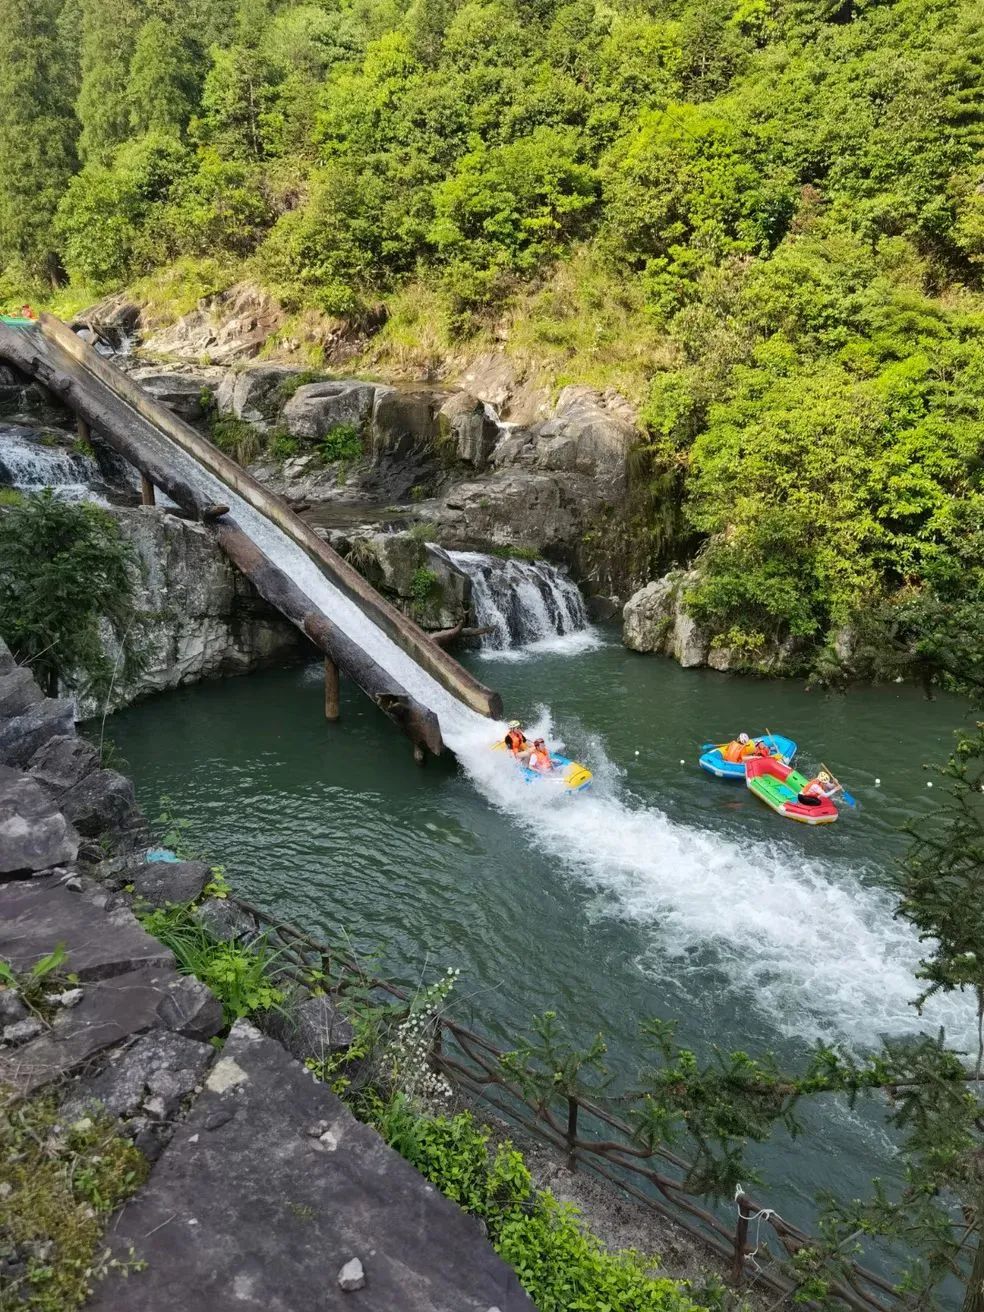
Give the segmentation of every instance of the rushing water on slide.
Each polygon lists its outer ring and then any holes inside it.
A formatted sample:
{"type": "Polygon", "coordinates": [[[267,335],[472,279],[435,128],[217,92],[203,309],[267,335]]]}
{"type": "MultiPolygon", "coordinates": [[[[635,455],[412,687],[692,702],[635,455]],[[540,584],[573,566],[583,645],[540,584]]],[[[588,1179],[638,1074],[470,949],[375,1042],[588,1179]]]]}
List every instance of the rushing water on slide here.
{"type": "MultiPolygon", "coordinates": [[[[420,770],[391,726],[355,689],[345,689],[342,722],[329,728],[321,718],[318,666],[181,690],[114,716],[111,732],[129,763],[149,812],[165,792],[245,893],[308,928],[336,934],[344,927],[361,949],[380,948],[388,969],[407,978],[462,967],[457,1009],[511,1035],[537,1010],[555,1008],[581,1038],[604,1030],[614,1066],[627,1075],[639,1061],[638,1023],[652,1014],[679,1019],[681,1037],[705,1050],[711,1042],[798,1060],[819,1037],[863,1048],[885,1034],[908,1034],[943,1023],[956,1035],[970,1034],[970,1007],[954,1000],[935,1003],[921,1021],[911,1006],[918,946],[908,928],[894,919],[884,876],[906,847],[899,826],[932,804],[922,763],[942,761],[969,708],[953,697],[925,703],[911,688],[861,689],[846,697],[805,694],[798,683],[738,679],[632,655],[609,633],[599,647],[573,656],[553,650],[521,664],[475,656],[479,676],[501,689],[509,712],[527,715],[597,772],[594,792],[567,799],[521,783],[487,747],[494,731],[487,722],[457,728],[458,756],[420,770]],[[807,765],[823,759],[843,776],[863,807],[825,830],[784,824],[740,787],[712,780],[695,767],[699,742],[767,727],[796,737],[807,765]]],[[[809,1199],[819,1187],[863,1192],[873,1172],[885,1173],[885,1143],[875,1109],[810,1112],[819,1134],[791,1143],[780,1134],[760,1152],[769,1198],[794,1218],[810,1221],[809,1199]]]]}

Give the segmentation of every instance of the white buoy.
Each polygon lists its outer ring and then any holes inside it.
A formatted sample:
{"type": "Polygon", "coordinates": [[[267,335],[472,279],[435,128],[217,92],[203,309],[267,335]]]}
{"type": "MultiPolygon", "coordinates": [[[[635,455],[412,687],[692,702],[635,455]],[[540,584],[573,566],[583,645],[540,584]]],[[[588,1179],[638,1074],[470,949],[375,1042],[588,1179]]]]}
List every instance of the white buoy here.
{"type": "Polygon", "coordinates": [[[640,754],[640,751],[637,749],[634,754],[637,758],[640,754]]]}
{"type": "Polygon", "coordinates": [[[874,782],[876,786],[880,786],[881,782],[880,778],[875,778],[874,782]]]}
{"type": "Polygon", "coordinates": [[[933,782],[931,781],[927,781],[927,785],[928,789],[933,787],[933,782]]]}
{"type": "Polygon", "coordinates": [[[685,759],[681,758],[680,763],[681,765],[685,765],[686,764],[685,759]]]}

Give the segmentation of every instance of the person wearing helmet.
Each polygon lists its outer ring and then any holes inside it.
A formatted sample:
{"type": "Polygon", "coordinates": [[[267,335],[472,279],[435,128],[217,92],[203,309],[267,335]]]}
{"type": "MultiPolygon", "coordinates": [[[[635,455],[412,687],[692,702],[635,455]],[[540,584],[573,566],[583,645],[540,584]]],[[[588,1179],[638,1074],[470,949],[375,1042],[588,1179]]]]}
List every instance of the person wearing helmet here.
{"type": "Polygon", "coordinates": [[[521,722],[513,720],[509,723],[508,730],[504,740],[507,748],[517,760],[526,761],[530,756],[532,749],[522,730],[521,722]]]}
{"type": "Polygon", "coordinates": [[[821,770],[815,777],[811,779],[800,793],[797,800],[804,805],[815,806],[820,805],[822,800],[833,796],[841,787],[826,770],[821,770]]]}
{"type": "Polygon", "coordinates": [[[529,757],[528,765],[532,769],[542,773],[547,773],[554,768],[549,751],[543,738],[537,738],[534,743],[532,751],[529,757]]]}

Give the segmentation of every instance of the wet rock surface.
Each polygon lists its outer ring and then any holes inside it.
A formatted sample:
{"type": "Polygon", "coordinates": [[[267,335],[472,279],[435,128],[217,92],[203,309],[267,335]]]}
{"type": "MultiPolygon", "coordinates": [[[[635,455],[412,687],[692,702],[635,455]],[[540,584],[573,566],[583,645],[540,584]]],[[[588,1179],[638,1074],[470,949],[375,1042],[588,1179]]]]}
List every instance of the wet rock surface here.
{"type": "Polygon", "coordinates": [[[17,973],[26,971],[61,944],[68,950],[64,970],[74,972],[83,981],[107,979],[143,966],[158,968],[174,964],[171,951],[144,931],[130,912],[110,918],[103,911],[64,887],[56,876],[0,885],[0,956],[10,962],[17,973]]]}
{"type": "Polygon", "coordinates": [[[74,730],[74,708],[71,701],[51,698],[43,698],[24,712],[5,719],[0,718],[0,764],[21,768],[25,767],[37,751],[53,738],[71,734],[74,730]]]}
{"type": "Polygon", "coordinates": [[[79,836],[39,783],[20,771],[0,765],[0,876],[29,874],[74,861],[79,850],[79,836]]]}
{"type": "Polygon", "coordinates": [[[0,1082],[22,1094],[29,1094],[78,1069],[131,1038],[161,1026],[193,1039],[205,1040],[218,1033],[223,1025],[222,1008],[202,983],[169,969],[157,970],[143,968],[90,984],[77,1006],[59,1013],[48,1030],[10,1052],[0,1053],[0,1082]]]}
{"type": "Polygon", "coordinates": [[[299,1312],[353,1305],[382,1312],[426,1312],[453,1308],[457,1312],[518,1312],[532,1307],[513,1273],[490,1249],[477,1224],[434,1190],[370,1128],[359,1123],[327,1087],[317,1083],[276,1043],[241,1021],[233,1029],[198,1098],[153,1171],[149,1185],[128,1204],[110,1230],[109,1241],[120,1251],[133,1244],[148,1265],[123,1285],[114,1273],[98,1286],[90,1307],[98,1312],[155,1312],[178,1306],[185,1312],[224,1312],[244,1307],[299,1312]],[[350,1292],[339,1285],[339,1272],[355,1258],[363,1265],[364,1286],[350,1292]],[[324,1124],[330,1136],[312,1135],[310,1128],[324,1124]]]}
{"type": "Polygon", "coordinates": [[[197,861],[180,862],[149,862],[138,867],[134,880],[134,891],[138,900],[156,907],[162,907],[169,904],[194,902],[199,898],[212,876],[208,863],[197,861]]]}

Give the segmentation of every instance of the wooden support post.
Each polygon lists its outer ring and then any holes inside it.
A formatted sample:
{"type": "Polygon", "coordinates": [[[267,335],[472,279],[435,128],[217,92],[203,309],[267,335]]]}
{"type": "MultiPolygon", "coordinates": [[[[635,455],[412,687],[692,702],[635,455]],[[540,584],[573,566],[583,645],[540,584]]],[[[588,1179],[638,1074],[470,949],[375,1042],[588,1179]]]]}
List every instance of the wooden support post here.
{"type": "Polygon", "coordinates": [[[155,488],[153,483],[145,474],[141,473],[141,504],[147,506],[151,506],[156,505],[155,488]]]}
{"type": "Polygon", "coordinates": [[[326,657],[324,663],[325,711],[326,720],[333,722],[339,720],[340,710],[340,682],[338,666],[330,657],[326,657]]]}
{"type": "Polygon", "coordinates": [[[77,417],[77,431],[79,440],[84,443],[89,444],[91,437],[91,428],[87,421],[80,417],[77,417]]]}

